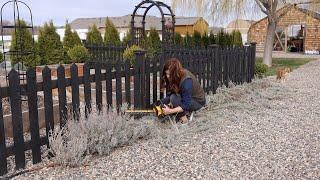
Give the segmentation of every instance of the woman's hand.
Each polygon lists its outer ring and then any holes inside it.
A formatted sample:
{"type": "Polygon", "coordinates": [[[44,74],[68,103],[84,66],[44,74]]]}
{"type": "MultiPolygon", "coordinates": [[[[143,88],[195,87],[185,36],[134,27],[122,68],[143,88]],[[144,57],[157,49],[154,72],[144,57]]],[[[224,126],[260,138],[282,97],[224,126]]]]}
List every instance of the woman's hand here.
{"type": "Polygon", "coordinates": [[[162,108],[164,115],[168,115],[174,113],[171,108],[164,104],[164,107],[162,108]]]}

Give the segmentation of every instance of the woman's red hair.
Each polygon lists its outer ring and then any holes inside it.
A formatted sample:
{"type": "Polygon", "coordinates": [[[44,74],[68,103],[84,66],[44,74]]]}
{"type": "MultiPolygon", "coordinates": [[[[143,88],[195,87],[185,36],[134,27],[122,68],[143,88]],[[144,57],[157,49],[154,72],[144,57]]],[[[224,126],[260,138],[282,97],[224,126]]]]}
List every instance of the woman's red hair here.
{"type": "Polygon", "coordinates": [[[161,87],[162,91],[165,87],[166,91],[168,91],[176,93],[180,93],[180,89],[179,87],[181,79],[185,76],[185,72],[180,61],[176,58],[169,58],[165,63],[162,72],[161,83],[161,87]],[[167,71],[168,69],[169,71],[170,81],[167,77],[165,72],[167,71]]]}

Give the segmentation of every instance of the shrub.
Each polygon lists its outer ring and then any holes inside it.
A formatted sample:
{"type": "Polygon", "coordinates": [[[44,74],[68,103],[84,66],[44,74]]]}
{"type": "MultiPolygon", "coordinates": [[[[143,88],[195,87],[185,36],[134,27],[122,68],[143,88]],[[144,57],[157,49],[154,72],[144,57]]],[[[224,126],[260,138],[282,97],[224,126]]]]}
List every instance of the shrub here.
{"type": "Polygon", "coordinates": [[[68,55],[72,61],[72,62],[76,63],[77,62],[84,62],[89,58],[89,54],[88,50],[83,46],[81,45],[77,45],[75,46],[68,51],[68,55]]]}
{"type": "Polygon", "coordinates": [[[91,115],[97,113],[92,113],[88,118],[88,120],[82,118],[78,121],[69,120],[64,128],[60,130],[58,129],[49,137],[50,147],[49,152],[53,153],[55,163],[66,166],[76,166],[81,165],[86,162],[88,155],[108,155],[116,148],[133,143],[139,139],[152,137],[154,132],[152,123],[145,121],[136,121],[132,118],[123,115],[119,115],[115,112],[111,111],[110,112],[104,111],[98,115],[91,115]]]}
{"type": "Polygon", "coordinates": [[[258,62],[255,64],[255,73],[259,78],[263,77],[266,72],[267,72],[268,68],[269,67],[265,64],[258,62]]]}
{"type": "Polygon", "coordinates": [[[125,61],[129,61],[132,66],[134,65],[135,61],[135,56],[134,52],[139,50],[143,50],[143,49],[136,45],[132,45],[131,47],[127,47],[123,54],[123,58],[125,61]]]}

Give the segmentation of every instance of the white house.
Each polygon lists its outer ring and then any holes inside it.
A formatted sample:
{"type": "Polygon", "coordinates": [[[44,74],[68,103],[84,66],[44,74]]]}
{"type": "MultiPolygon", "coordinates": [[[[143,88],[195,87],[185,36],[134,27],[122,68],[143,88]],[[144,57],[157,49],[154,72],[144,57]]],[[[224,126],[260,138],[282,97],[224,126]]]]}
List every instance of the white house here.
{"type": "Polygon", "coordinates": [[[1,39],[0,48],[1,46],[0,50],[3,54],[3,49],[4,51],[4,52],[9,51],[11,44],[11,39],[12,39],[11,35],[4,35],[2,40],[1,38],[0,41],[1,39]]]}

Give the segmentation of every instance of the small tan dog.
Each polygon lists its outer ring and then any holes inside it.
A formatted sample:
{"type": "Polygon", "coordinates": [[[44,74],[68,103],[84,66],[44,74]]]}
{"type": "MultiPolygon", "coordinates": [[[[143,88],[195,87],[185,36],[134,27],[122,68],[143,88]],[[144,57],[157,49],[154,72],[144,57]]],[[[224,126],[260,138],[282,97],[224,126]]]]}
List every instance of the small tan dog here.
{"type": "Polygon", "coordinates": [[[282,81],[280,80],[284,81],[286,76],[288,76],[286,75],[292,71],[291,68],[285,67],[286,68],[281,68],[277,69],[277,73],[276,71],[277,76],[276,79],[282,81]]]}

